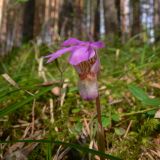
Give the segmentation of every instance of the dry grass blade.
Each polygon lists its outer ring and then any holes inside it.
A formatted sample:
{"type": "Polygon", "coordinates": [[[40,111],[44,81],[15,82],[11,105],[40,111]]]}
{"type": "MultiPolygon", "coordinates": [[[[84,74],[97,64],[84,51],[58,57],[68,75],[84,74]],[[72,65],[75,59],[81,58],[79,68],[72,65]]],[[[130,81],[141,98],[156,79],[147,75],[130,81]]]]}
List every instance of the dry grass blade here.
{"type": "Polygon", "coordinates": [[[62,160],[64,158],[62,157],[66,157],[64,156],[72,149],[68,147],[57,157],[57,160],[62,160]]]}
{"type": "Polygon", "coordinates": [[[85,130],[86,130],[88,135],[90,135],[90,131],[89,124],[87,122],[86,118],[84,118],[84,124],[85,130]]]}
{"type": "Polygon", "coordinates": [[[160,119],[160,108],[155,114],[154,118],[160,119]]]}
{"type": "Polygon", "coordinates": [[[124,135],[124,138],[126,138],[130,129],[133,122],[133,121],[132,119],[129,123],[129,124],[126,131],[124,135]]]}
{"type": "Polygon", "coordinates": [[[30,123],[23,123],[25,124],[20,124],[14,125],[11,127],[15,128],[18,128],[30,126],[30,123]]]}
{"type": "Polygon", "coordinates": [[[60,106],[62,106],[64,102],[66,94],[66,90],[68,85],[69,80],[67,79],[65,79],[63,84],[62,87],[63,93],[61,94],[60,101],[60,106]]]}
{"type": "MultiPolygon", "coordinates": [[[[18,142],[9,147],[7,151],[5,152],[4,157],[6,159],[13,159],[14,155],[17,159],[18,160],[22,158],[22,160],[26,158],[25,157],[27,158],[28,154],[39,144],[37,143],[31,143],[27,145],[26,144],[25,142],[18,142]]],[[[27,135],[29,135],[29,131],[31,127],[31,126],[27,128],[26,129],[24,132],[24,136],[23,134],[22,139],[26,140],[29,139],[37,139],[37,140],[42,138],[43,134],[41,130],[37,131],[35,131],[35,132],[32,136],[30,133],[30,136],[26,138],[27,135]]]]}
{"type": "Polygon", "coordinates": [[[20,89],[19,85],[6,73],[5,73],[3,74],[2,75],[2,76],[7,82],[13,86],[18,89],[20,89]]]}
{"type": "Polygon", "coordinates": [[[158,83],[150,83],[149,85],[152,87],[159,89],[160,89],[160,84],[158,83]]]}
{"type": "Polygon", "coordinates": [[[35,122],[35,112],[36,100],[34,98],[32,108],[32,124],[31,122],[32,127],[31,134],[35,133],[34,132],[34,130],[35,126],[34,128],[35,122]]]}
{"type": "Polygon", "coordinates": [[[56,153],[54,157],[53,156],[53,160],[58,160],[58,156],[60,153],[62,149],[62,145],[60,145],[59,148],[58,148],[56,153]]]}
{"type": "Polygon", "coordinates": [[[54,121],[54,110],[53,99],[51,98],[49,99],[50,105],[50,121],[53,125],[54,121]]]}
{"type": "MultiPolygon", "coordinates": [[[[2,77],[10,84],[14,87],[18,89],[22,89],[23,90],[20,86],[17,84],[19,83],[17,83],[6,73],[1,75],[3,76],[2,77]]],[[[32,95],[35,95],[30,92],[26,90],[24,90],[27,94],[28,92],[28,94],[34,96],[32,95]]]]}
{"type": "Polygon", "coordinates": [[[151,151],[153,155],[158,156],[156,157],[160,158],[160,149],[159,151],[149,150],[151,151]]]}
{"type": "Polygon", "coordinates": [[[42,56],[41,58],[37,60],[39,65],[38,68],[38,73],[39,77],[42,77],[45,83],[46,82],[47,82],[46,74],[45,73],[45,69],[43,65],[43,60],[44,60],[42,56]]]}
{"type": "Polygon", "coordinates": [[[120,49],[118,49],[117,48],[116,53],[115,57],[116,55],[116,61],[118,61],[120,54],[120,49]]]}

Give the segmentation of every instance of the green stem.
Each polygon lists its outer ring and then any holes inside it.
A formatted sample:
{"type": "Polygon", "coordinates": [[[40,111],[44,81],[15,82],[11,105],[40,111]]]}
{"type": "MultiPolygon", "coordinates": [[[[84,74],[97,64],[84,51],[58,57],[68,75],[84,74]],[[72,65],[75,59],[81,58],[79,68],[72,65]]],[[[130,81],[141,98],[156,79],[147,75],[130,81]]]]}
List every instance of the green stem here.
{"type": "MultiPolygon", "coordinates": [[[[97,136],[98,140],[97,138],[98,144],[98,150],[104,152],[105,154],[105,145],[104,130],[102,125],[101,114],[101,108],[99,95],[96,99],[96,105],[97,115],[98,123],[97,136]]],[[[100,157],[100,160],[104,160],[104,158],[102,157],[100,157]]]]}
{"type": "Polygon", "coordinates": [[[134,115],[139,114],[145,113],[149,111],[151,111],[157,109],[157,107],[152,107],[154,108],[150,108],[143,110],[142,110],[135,112],[125,113],[121,115],[121,117],[134,115]]]}

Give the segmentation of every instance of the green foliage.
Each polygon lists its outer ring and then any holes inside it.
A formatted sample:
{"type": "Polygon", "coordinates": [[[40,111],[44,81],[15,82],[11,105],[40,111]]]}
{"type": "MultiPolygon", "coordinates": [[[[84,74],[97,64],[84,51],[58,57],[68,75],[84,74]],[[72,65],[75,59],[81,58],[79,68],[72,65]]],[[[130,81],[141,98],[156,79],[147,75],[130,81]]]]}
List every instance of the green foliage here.
{"type": "Polygon", "coordinates": [[[47,148],[43,146],[46,144],[40,143],[33,151],[27,158],[29,159],[27,160],[35,160],[33,159],[37,160],[36,159],[40,160],[44,160],[46,158],[46,154],[44,150],[44,148],[47,148]]]}
{"type": "Polygon", "coordinates": [[[141,128],[139,130],[139,134],[143,137],[148,137],[152,135],[152,133],[153,135],[155,131],[156,133],[156,131],[160,126],[159,121],[156,119],[148,119],[145,121],[144,122],[142,126],[141,124],[141,128]]]}
{"type": "Polygon", "coordinates": [[[18,3],[24,3],[30,0],[14,0],[18,3]]]}
{"type": "MultiPolygon", "coordinates": [[[[0,76],[0,121],[0,125],[2,132],[2,139],[5,140],[9,135],[15,143],[24,135],[24,127],[14,128],[16,125],[20,125],[19,121],[32,122],[32,110],[35,101],[35,130],[42,130],[45,134],[43,139],[39,141],[39,145],[30,153],[28,157],[33,160],[40,159],[50,159],[57,151],[57,147],[64,142],[70,142],[62,146],[69,147],[76,149],[80,154],[81,152],[107,156],[102,153],[88,149],[89,144],[96,140],[96,130],[97,124],[95,112],[94,102],[85,102],[80,98],[76,84],[78,77],[73,68],[66,63],[67,55],[65,55],[55,63],[47,64],[44,61],[43,68],[47,81],[54,82],[52,86],[43,86],[44,79],[39,74],[39,61],[42,56],[53,50],[57,47],[49,48],[45,46],[39,46],[28,44],[14,51],[1,63],[1,73],[7,73],[21,88],[16,88],[0,76]],[[60,97],[52,93],[51,90],[54,87],[62,87],[62,82],[68,78],[67,88],[61,91],[66,93],[64,103],[60,106],[60,97]],[[53,99],[53,114],[54,122],[51,121],[51,108],[50,99],[53,99]],[[81,145],[73,145],[80,141],[82,133],[86,134],[81,145]],[[87,124],[91,135],[87,135],[87,131],[83,132],[87,124]],[[50,144],[51,140],[58,141],[58,143],[50,144]]],[[[102,110],[102,122],[106,132],[107,147],[106,149],[109,154],[114,155],[123,159],[138,159],[142,153],[142,147],[150,147],[154,146],[154,139],[160,131],[159,121],[154,119],[154,115],[160,105],[159,97],[160,93],[158,88],[152,87],[151,83],[158,83],[160,78],[159,70],[160,64],[159,58],[160,48],[158,44],[153,46],[145,44],[140,44],[131,39],[124,46],[117,42],[112,43],[108,42],[107,48],[101,50],[100,57],[102,65],[99,82],[102,110]]],[[[26,144],[36,142],[30,139],[26,144]]]]}
{"type": "Polygon", "coordinates": [[[160,99],[156,98],[152,99],[153,98],[149,98],[149,97],[146,93],[145,91],[144,91],[140,88],[133,84],[130,84],[129,87],[129,89],[134,96],[141,101],[144,105],[157,106],[157,107],[160,106],[160,99]]]}
{"type": "MultiPolygon", "coordinates": [[[[151,137],[153,137],[154,133],[155,135],[159,127],[159,121],[155,119],[148,119],[144,121],[144,123],[139,126],[135,126],[135,128],[139,128],[137,133],[134,129],[131,129],[135,131],[131,131],[128,135],[127,138],[124,139],[119,141],[119,140],[116,141],[113,147],[113,149],[115,145],[116,151],[115,150],[116,154],[117,155],[123,159],[125,160],[131,159],[136,160],[138,156],[142,151],[142,146],[143,148],[145,147],[147,148],[152,145],[152,141],[151,137]]],[[[119,136],[123,135],[123,129],[122,132],[121,132],[115,128],[116,131],[119,136]]]]}
{"type": "Polygon", "coordinates": [[[50,90],[51,90],[52,87],[50,87],[43,89],[43,90],[36,94],[28,97],[26,99],[19,102],[10,106],[8,106],[0,110],[0,117],[2,117],[9,114],[9,113],[13,112],[17,109],[19,109],[19,108],[24,106],[26,104],[30,102],[44,94],[50,90]]]}
{"type": "MultiPolygon", "coordinates": [[[[1,144],[6,143],[21,142],[25,142],[30,143],[37,142],[46,143],[48,145],[49,143],[49,145],[53,143],[59,145],[63,145],[67,147],[74,148],[80,150],[84,152],[90,153],[94,155],[104,156],[102,157],[107,158],[111,160],[122,160],[119,158],[115,157],[108,154],[103,153],[103,152],[92,149],[90,149],[86,147],[80,145],[69,143],[62,142],[58,141],[46,140],[18,140],[16,141],[0,141],[1,144]]],[[[50,149],[50,146],[49,147],[50,149]]]]}

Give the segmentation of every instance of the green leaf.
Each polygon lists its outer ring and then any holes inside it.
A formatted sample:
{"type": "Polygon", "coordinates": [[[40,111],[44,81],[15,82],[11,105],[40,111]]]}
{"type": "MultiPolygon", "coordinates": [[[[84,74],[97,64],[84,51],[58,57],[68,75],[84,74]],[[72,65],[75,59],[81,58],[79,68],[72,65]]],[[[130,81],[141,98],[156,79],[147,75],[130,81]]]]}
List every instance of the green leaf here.
{"type": "Polygon", "coordinates": [[[75,130],[78,134],[79,133],[82,131],[82,124],[79,120],[78,124],[77,122],[75,126],[75,130]]]}
{"type": "Polygon", "coordinates": [[[16,89],[8,92],[5,92],[1,94],[0,95],[0,102],[1,102],[7,98],[8,98],[8,96],[16,92],[20,91],[20,89],[16,89]]]}
{"type": "Polygon", "coordinates": [[[72,113],[76,113],[80,112],[81,109],[79,108],[74,108],[73,110],[72,108],[72,113]]]}
{"type": "Polygon", "coordinates": [[[154,106],[160,106],[160,99],[156,98],[153,99],[149,98],[145,100],[144,103],[144,104],[154,106]]]}
{"type": "Polygon", "coordinates": [[[72,93],[73,92],[74,93],[78,91],[78,88],[76,87],[70,87],[69,90],[69,94],[71,92],[72,93]]]}
{"type": "Polygon", "coordinates": [[[90,153],[94,155],[103,156],[105,158],[107,158],[111,160],[121,160],[120,158],[107,154],[101,151],[93,150],[95,149],[90,149],[86,147],[76,144],[63,142],[59,141],[45,140],[17,140],[15,141],[0,141],[1,144],[8,143],[24,142],[29,143],[53,143],[57,145],[64,145],[64,146],[72,148],[77,149],[86,153],[90,153]]]}
{"type": "Polygon", "coordinates": [[[121,128],[115,128],[115,133],[120,136],[124,135],[125,131],[125,129],[121,128]]]}
{"type": "Polygon", "coordinates": [[[116,122],[120,121],[120,116],[117,114],[112,114],[111,116],[112,120],[116,122]]]}
{"type": "Polygon", "coordinates": [[[16,2],[21,3],[27,2],[29,0],[16,0],[16,2]]]}
{"type": "Polygon", "coordinates": [[[36,99],[50,90],[52,90],[50,89],[54,86],[50,87],[52,86],[45,88],[41,89],[41,91],[40,91],[36,94],[33,96],[29,96],[25,99],[19,102],[17,102],[17,103],[10,106],[4,108],[0,110],[0,117],[4,116],[12,112],[13,112],[19,108],[23,107],[24,105],[34,100],[35,99],[36,99]]]}
{"type": "Polygon", "coordinates": [[[145,105],[158,106],[160,106],[160,99],[156,98],[152,99],[153,98],[149,98],[149,97],[145,92],[145,91],[133,84],[130,84],[128,87],[130,92],[139,100],[145,105]]]}
{"type": "Polygon", "coordinates": [[[47,155],[46,159],[49,160],[53,159],[51,158],[52,156],[52,147],[51,143],[48,143],[47,146],[47,155]]]}
{"type": "Polygon", "coordinates": [[[148,95],[140,88],[133,84],[130,84],[128,87],[130,92],[138,99],[143,102],[144,101],[148,99],[148,95]]]}
{"type": "Polygon", "coordinates": [[[105,128],[111,125],[111,119],[108,117],[102,116],[102,124],[104,128],[105,126],[105,128]]]}
{"type": "Polygon", "coordinates": [[[150,110],[152,111],[148,111],[147,114],[147,115],[152,116],[154,116],[156,112],[156,110],[150,110]]]}

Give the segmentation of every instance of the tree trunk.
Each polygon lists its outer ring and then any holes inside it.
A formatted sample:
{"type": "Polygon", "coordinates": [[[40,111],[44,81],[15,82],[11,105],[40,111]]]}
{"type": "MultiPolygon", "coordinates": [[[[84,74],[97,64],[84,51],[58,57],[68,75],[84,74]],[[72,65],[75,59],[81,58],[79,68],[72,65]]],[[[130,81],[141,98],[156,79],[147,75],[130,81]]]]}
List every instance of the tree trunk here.
{"type": "MultiPolygon", "coordinates": [[[[106,30],[105,28],[107,35],[110,34],[114,34],[118,33],[118,24],[119,26],[118,17],[118,12],[117,14],[118,10],[118,0],[112,1],[114,0],[109,1],[111,0],[106,0],[104,1],[105,9],[105,22],[106,30]]],[[[120,14],[119,15],[120,17],[120,14]]]]}
{"type": "Polygon", "coordinates": [[[62,5],[63,4],[61,0],[50,0],[52,1],[51,4],[52,9],[51,16],[51,21],[53,22],[52,25],[53,27],[51,31],[52,39],[52,41],[56,41],[60,39],[59,32],[59,22],[60,18],[59,17],[60,9],[62,5]]]}
{"type": "MultiPolygon", "coordinates": [[[[96,17],[98,13],[96,12],[100,12],[98,10],[98,4],[97,0],[93,1],[89,0],[87,0],[85,4],[85,9],[84,7],[85,12],[84,16],[85,26],[84,31],[86,34],[86,38],[89,40],[93,40],[96,36],[97,32],[95,32],[95,30],[97,31],[96,28],[99,24],[99,15],[97,19],[94,18],[96,17]]],[[[99,31],[98,32],[99,34],[99,31]]]]}
{"type": "Polygon", "coordinates": [[[37,38],[38,42],[38,43],[42,43],[41,34],[40,36],[41,32],[42,28],[43,28],[43,24],[45,17],[45,1],[43,0],[35,0],[35,11],[34,16],[35,14],[34,19],[34,24],[33,33],[34,37],[39,37],[37,38]]]}
{"type": "Polygon", "coordinates": [[[59,22],[57,19],[58,23],[57,26],[59,30],[60,35],[63,39],[64,37],[66,38],[71,36],[73,32],[74,18],[73,20],[74,8],[74,4],[72,0],[65,0],[62,4],[62,1],[59,8],[59,17],[58,15],[59,22]]]}
{"type": "MultiPolygon", "coordinates": [[[[15,28],[14,31],[15,37],[13,37],[14,44],[12,45],[18,47],[22,44],[22,40],[24,35],[23,34],[23,27],[27,28],[26,27],[25,25],[24,27],[24,23],[25,21],[23,20],[24,14],[24,8],[26,4],[19,4],[15,9],[15,15],[16,19],[15,17],[14,28],[15,28]]],[[[28,25],[33,26],[33,24],[30,24],[28,25]]],[[[33,38],[32,36],[31,38],[33,38]]],[[[32,34],[32,31],[31,32],[32,34]]]]}
{"type": "Polygon", "coordinates": [[[100,13],[99,11],[100,15],[100,23],[99,21],[100,25],[100,38],[104,38],[106,30],[105,32],[105,19],[104,6],[104,0],[100,0],[99,3],[99,7],[100,13]]]}
{"type": "MultiPolygon", "coordinates": [[[[141,4],[141,11],[142,15],[141,16],[143,28],[147,36],[147,40],[149,43],[153,43],[155,40],[154,21],[154,0],[150,0],[146,1],[142,1],[141,4]]],[[[144,40],[146,41],[145,38],[144,40]]]]}
{"type": "Polygon", "coordinates": [[[75,0],[74,9],[74,16],[75,14],[74,19],[74,24],[73,33],[75,37],[79,37],[80,38],[81,36],[84,37],[83,26],[84,25],[83,20],[83,16],[84,12],[83,14],[84,1],[82,0],[75,0]]]}
{"type": "Polygon", "coordinates": [[[23,17],[22,19],[24,6],[23,4],[18,4],[11,2],[13,1],[7,0],[9,1],[4,1],[3,6],[3,16],[1,21],[0,32],[1,49],[0,49],[2,54],[9,52],[14,46],[20,46],[20,45],[22,41],[22,31],[23,17]]]}
{"type": "MultiPolygon", "coordinates": [[[[122,34],[121,31],[121,10],[120,3],[121,5],[121,0],[115,0],[116,11],[117,15],[117,27],[118,31],[118,35],[120,38],[122,34]]],[[[111,25],[111,27],[112,27],[112,26],[111,25]]]]}
{"type": "Polygon", "coordinates": [[[141,18],[140,9],[140,0],[131,0],[132,12],[133,10],[132,14],[132,18],[133,16],[132,21],[132,31],[131,32],[132,36],[133,36],[140,33],[141,31],[141,23],[140,16],[141,18]]]}
{"type": "Polygon", "coordinates": [[[4,56],[6,43],[7,37],[6,39],[7,35],[7,9],[8,1],[4,0],[2,1],[0,2],[2,2],[1,5],[2,9],[1,7],[2,10],[1,11],[2,18],[1,16],[0,31],[0,54],[1,54],[0,56],[4,56]]]}
{"type": "Polygon", "coordinates": [[[0,29],[1,27],[3,15],[4,4],[4,0],[1,0],[0,3],[0,29]]]}
{"type": "Polygon", "coordinates": [[[22,30],[23,34],[23,40],[26,41],[33,39],[34,33],[33,34],[34,30],[34,18],[35,14],[34,16],[35,6],[35,0],[30,0],[27,2],[26,3],[24,7],[24,9],[23,20],[22,18],[23,22],[23,32],[22,30]]]}
{"type": "Polygon", "coordinates": [[[121,12],[120,10],[121,14],[121,25],[122,39],[123,44],[130,36],[130,0],[121,0],[120,2],[120,6],[121,12]]]}
{"type": "Polygon", "coordinates": [[[155,37],[156,41],[159,40],[160,40],[160,0],[154,0],[154,24],[155,28],[154,26],[155,30],[155,37]]]}

